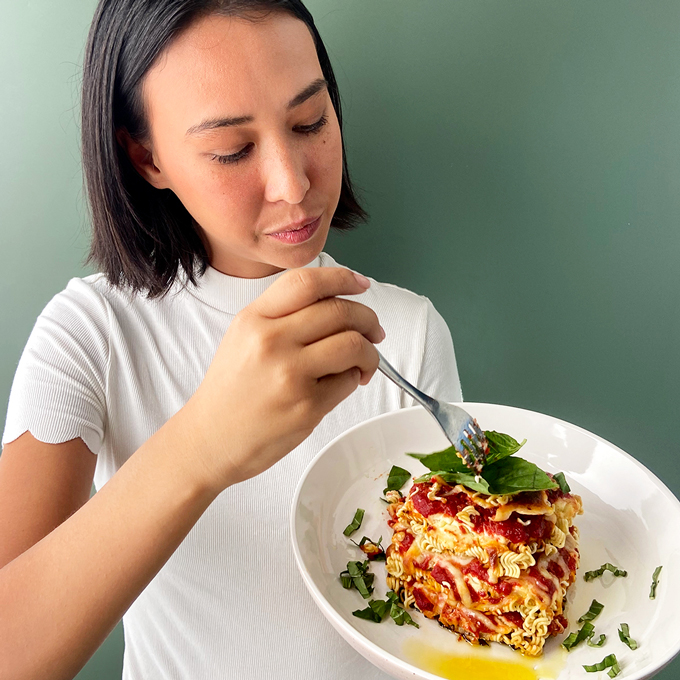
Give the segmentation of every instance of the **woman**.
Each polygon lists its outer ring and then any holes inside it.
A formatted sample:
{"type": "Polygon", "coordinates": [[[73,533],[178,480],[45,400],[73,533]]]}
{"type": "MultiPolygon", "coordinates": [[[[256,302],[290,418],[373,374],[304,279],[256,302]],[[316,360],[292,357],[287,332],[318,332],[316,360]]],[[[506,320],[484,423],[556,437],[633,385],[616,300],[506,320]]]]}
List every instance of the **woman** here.
{"type": "Polygon", "coordinates": [[[376,342],[407,378],[442,399],[461,399],[450,332],[427,298],[370,280],[341,267],[322,250],[330,228],[348,228],[364,215],[352,192],[343,152],[339,96],[327,55],[310,15],[299,1],[102,0],[97,8],[86,50],[83,87],[83,156],[93,222],[92,257],[103,273],[73,281],[43,310],[24,352],[12,388],[0,462],[0,515],[13,518],[0,534],[0,653],[2,678],[68,678],[74,676],[124,614],[125,640],[124,678],[384,678],[335,634],[306,593],[289,549],[287,517],[295,485],[312,456],[336,435],[367,418],[412,403],[394,385],[377,375],[376,342]],[[99,493],[87,501],[93,478],[99,493]]]}

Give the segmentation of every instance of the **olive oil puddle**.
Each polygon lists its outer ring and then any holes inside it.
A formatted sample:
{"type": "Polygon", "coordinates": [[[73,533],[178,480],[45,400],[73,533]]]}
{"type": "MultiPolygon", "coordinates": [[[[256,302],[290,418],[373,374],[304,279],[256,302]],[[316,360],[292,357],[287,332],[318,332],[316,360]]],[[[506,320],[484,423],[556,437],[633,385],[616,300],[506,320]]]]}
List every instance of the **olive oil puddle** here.
{"type": "MultiPolygon", "coordinates": [[[[404,644],[404,651],[413,663],[424,670],[447,680],[517,680],[556,680],[566,661],[566,656],[559,652],[548,658],[529,659],[518,654],[515,662],[492,657],[490,653],[476,653],[468,656],[446,653],[439,649],[420,642],[416,638],[412,638],[404,644]]],[[[483,652],[488,650],[477,650],[483,652]]]]}

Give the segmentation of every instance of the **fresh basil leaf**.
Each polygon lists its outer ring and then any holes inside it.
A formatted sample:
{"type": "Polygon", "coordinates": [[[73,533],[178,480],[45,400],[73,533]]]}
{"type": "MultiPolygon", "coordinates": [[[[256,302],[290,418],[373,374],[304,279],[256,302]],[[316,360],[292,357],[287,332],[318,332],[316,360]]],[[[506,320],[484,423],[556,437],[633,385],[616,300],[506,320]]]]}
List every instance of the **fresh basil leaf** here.
{"type": "Polygon", "coordinates": [[[636,641],[630,637],[629,627],[627,623],[622,623],[618,632],[619,637],[621,641],[627,645],[632,651],[638,648],[638,645],[636,641]]]}
{"type": "Polygon", "coordinates": [[[347,526],[343,532],[344,536],[350,536],[355,531],[359,529],[362,523],[364,516],[365,510],[360,508],[356,510],[353,521],[347,526]]]}
{"type": "Polygon", "coordinates": [[[414,621],[409,614],[400,604],[393,602],[390,609],[390,616],[397,626],[403,626],[404,624],[411,625],[419,629],[419,625],[414,621]]]}
{"type": "Polygon", "coordinates": [[[353,580],[348,571],[344,571],[340,573],[340,577],[343,588],[347,589],[351,589],[353,586],[353,580]]]}
{"type": "Polygon", "coordinates": [[[353,582],[353,584],[357,589],[364,599],[368,599],[373,591],[373,583],[375,576],[368,571],[369,567],[369,561],[365,560],[364,562],[354,561],[347,562],[347,570],[353,582]]]}
{"type": "Polygon", "coordinates": [[[373,579],[373,575],[371,574],[363,577],[357,577],[353,578],[353,582],[355,586],[364,599],[368,599],[373,591],[372,583],[373,579]]]}
{"type": "Polygon", "coordinates": [[[388,601],[380,600],[373,600],[369,601],[369,605],[377,615],[381,621],[385,618],[389,611],[392,604],[388,601]]]}
{"type": "Polygon", "coordinates": [[[388,591],[386,595],[387,599],[390,603],[398,603],[400,602],[399,597],[397,593],[391,590],[389,591],[388,591]]]}
{"type": "Polygon", "coordinates": [[[467,467],[461,459],[453,446],[446,449],[429,454],[408,453],[407,455],[418,460],[429,469],[434,471],[436,470],[452,472],[470,472],[470,468],[467,467]]]}
{"type": "Polygon", "coordinates": [[[396,465],[391,468],[388,476],[387,485],[383,491],[384,495],[387,491],[394,490],[399,491],[403,486],[411,477],[411,473],[408,471],[396,465]]]}
{"type": "Polygon", "coordinates": [[[594,626],[587,621],[578,632],[573,632],[563,641],[562,646],[569,651],[580,644],[582,642],[591,638],[594,633],[594,626]]]}
{"type": "Polygon", "coordinates": [[[614,664],[611,667],[608,672],[609,678],[613,678],[620,674],[621,670],[619,666],[617,661],[615,660],[614,664]]]}
{"type": "Polygon", "coordinates": [[[655,599],[656,595],[656,591],[658,584],[659,580],[658,578],[660,573],[662,569],[662,566],[658,566],[653,572],[652,581],[649,597],[649,599],[655,599]]]}
{"type": "Polygon", "coordinates": [[[474,473],[466,472],[467,473],[442,472],[437,476],[440,476],[444,482],[452,486],[460,484],[474,491],[486,494],[490,494],[491,493],[488,482],[481,476],[477,477],[474,473]]]}
{"type": "Polygon", "coordinates": [[[414,480],[414,483],[420,483],[429,482],[435,476],[439,477],[444,482],[452,486],[460,484],[480,493],[491,494],[488,484],[484,478],[480,476],[478,481],[474,473],[466,472],[451,472],[443,470],[436,470],[438,471],[429,472],[414,480]]]}
{"type": "Polygon", "coordinates": [[[443,474],[443,471],[431,471],[419,477],[414,479],[414,484],[428,482],[434,476],[443,474]]]}
{"type": "Polygon", "coordinates": [[[615,566],[610,563],[605,563],[598,570],[589,571],[584,574],[584,579],[586,582],[591,581],[603,575],[605,571],[610,571],[616,577],[626,577],[628,571],[622,570],[615,566]]]}
{"type": "Polygon", "coordinates": [[[603,609],[604,605],[593,599],[589,609],[585,614],[578,619],[578,623],[581,623],[585,621],[592,621],[600,614],[603,609]]]}
{"type": "Polygon", "coordinates": [[[585,665],[583,666],[586,672],[598,672],[610,668],[608,675],[613,678],[621,672],[615,654],[610,654],[604,658],[601,662],[593,665],[585,665]]]}
{"type": "Polygon", "coordinates": [[[382,622],[382,618],[377,614],[371,606],[370,606],[362,610],[356,610],[352,612],[353,616],[378,623],[382,622]]]}
{"type": "Polygon", "coordinates": [[[487,481],[492,494],[509,495],[525,491],[532,491],[552,489],[558,486],[549,476],[535,465],[519,457],[507,457],[489,465],[485,466],[482,473],[483,478],[487,481]]]}
{"type": "Polygon", "coordinates": [[[566,480],[565,476],[563,472],[559,472],[552,476],[555,481],[556,481],[559,486],[560,490],[564,493],[570,493],[571,490],[566,480]]]}
{"type": "Polygon", "coordinates": [[[484,431],[489,445],[489,451],[486,458],[486,464],[491,464],[515,453],[526,443],[526,439],[520,443],[509,435],[492,431],[484,431]]]}
{"type": "Polygon", "coordinates": [[[592,641],[592,637],[587,639],[587,645],[591,647],[595,647],[597,648],[602,647],[606,640],[606,635],[601,633],[597,641],[595,642],[592,641]]]}
{"type": "Polygon", "coordinates": [[[368,571],[369,565],[368,560],[361,561],[349,561],[347,565],[347,569],[349,573],[352,577],[356,577],[363,576],[368,571]]]}

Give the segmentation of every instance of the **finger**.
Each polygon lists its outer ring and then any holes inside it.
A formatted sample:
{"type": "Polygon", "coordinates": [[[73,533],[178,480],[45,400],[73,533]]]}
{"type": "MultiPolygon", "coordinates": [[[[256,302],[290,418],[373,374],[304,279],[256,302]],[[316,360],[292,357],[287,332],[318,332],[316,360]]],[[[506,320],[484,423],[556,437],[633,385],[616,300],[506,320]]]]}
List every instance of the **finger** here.
{"type": "Polygon", "coordinates": [[[346,331],[323,339],[305,347],[301,352],[299,358],[300,364],[305,375],[319,379],[330,374],[339,374],[357,366],[361,372],[360,384],[367,384],[370,379],[377,369],[379,361],[377,350],[365,337],[356,331],[346,331]]]}
{"type": "Polygon", "coordinates": [[[373,343],[380,343],[385,338],[377,316],[375,312],[367,306],[357,302],[336,297],[331,297],[317,302],[282,319],[280,323],[285,324],[288,333],[302,345],[308,345],[335,334],[351,330],[357,331],[373,343]]]}
{"type": "Polygon", "coordinates": [[[325,413],[329,412],[356,390],[360,383],[361,373],[356,366],[342,373],[325,376],[318,381],[316,395],[316,402],[320,410],[325,413]]]}
{"type": "Polygon", "coordinates": [[[252,303],[253,309],[263,316],[271,318],[279,318],[300,310],[320,300],[337,295],[355,295],[363,292],[369,287],[362,280],[369,282],[366,278],[343,267],[306,267],[287,271],[252,303]]]}

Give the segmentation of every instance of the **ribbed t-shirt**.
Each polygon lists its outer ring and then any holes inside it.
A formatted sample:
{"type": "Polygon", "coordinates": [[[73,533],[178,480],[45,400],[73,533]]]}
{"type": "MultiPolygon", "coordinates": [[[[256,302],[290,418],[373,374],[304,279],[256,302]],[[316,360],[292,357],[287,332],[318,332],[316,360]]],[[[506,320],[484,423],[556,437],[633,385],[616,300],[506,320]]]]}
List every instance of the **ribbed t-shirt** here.
{"type": "MultiPolygon", "coordinates": [[[[415,401],[378,372],[366,386],[361,386],[325,417],[308,438],[269,470],[223,491],[200,518],[179,547],[123,617],[125,644],[123,680],[211,680],[222,678],[257,680],[384,680],[387,676],[361,657],[333,629],[312,601],[296,569],[287,524],[294,490],[306,466],[323,446],[347,429],[373,416],[412,405],[415,401]]],[[[40,442],[59,443],[80,437],[97,457],[94,485],[99,490],[121,466],[153,434],[184,405],[199,386],[233,316],[263,293],[283,272],[259,279],[234,278],[209,267],[196,286],[175,286],[164,298],[153,300],[111,286],[102,274],[74,279],[50,301],[38,319],[19,362],[9,400],[3,445],[29,430],[40,442]]],[[[427,393],[446,401],[462,401],[451,335],[445,322],[427,298],[393,285],[371,281],[371,288],[357,296],[345,296],[373,308],[387,334],[379,349],[403,376],[427,393]]],[[[307,266],[342,266],[323,253],[307,266]]]]}

